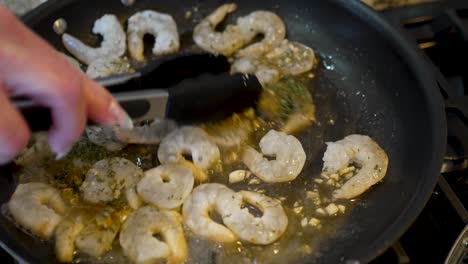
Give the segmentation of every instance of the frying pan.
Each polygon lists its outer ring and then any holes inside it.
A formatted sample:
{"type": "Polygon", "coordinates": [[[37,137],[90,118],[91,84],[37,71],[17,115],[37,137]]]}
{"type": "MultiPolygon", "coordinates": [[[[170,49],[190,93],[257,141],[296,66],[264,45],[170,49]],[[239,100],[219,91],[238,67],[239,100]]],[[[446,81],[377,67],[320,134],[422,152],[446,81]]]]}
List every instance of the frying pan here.
{"type": "MultiPolygon", "coordinates": [[[[268,9],[278,14],[286,22],[288,38],[305,44],[313,48],[319,56],[320,64],[310,85],[317,109],[317,121],[312,128],[300,135],[308,158],[303,174],[306,178],[319,174],[321,167],[321,158],[325,149],[324,142],[338,140],[351,133],[367,134],[376,140],[389,155],[388,172],[383,182],[360,197],[360,201],[336,232],[317,246],[317,253],[300,261],[307,263],[364,263],[370,261],[383,252],[406,230],[421,211],[433,190],[440,168],[445,145],[445,123],[442,101],[435,81],[431,72],[414,46],[408,42],[398,30],[390,26],[381,16],[357,1],[341,0],[306,0],[290,1],[272,0],[256,1],[238,0],[238,9],[232,17],[237,17],[258,9],[268,9]]],[[[63,50],[59,36],[53,32],[52,25],[57,18],[63,18],[69,23],[68,31],[91,44],[97,44],[99,39],[90,32],[95,20],[106,13],[116,14],[122,22],[139,10],[152,9],[171,14],[177,21],[183,47],[191,47],[191,32],[196,20],[204,16],[222,3],[222,1],[189,1],[175,0],[167,1],[139,0],[132,6],[126,7],[117,0],[51,0],[24,17],[24,22],[58,49],[63,50]],[[189,20],[184,17],[186,11],[194,11],[198,9],[189,20]]],[[[4,218],[0,216],[0,235],[1,245],[17,258],[32,263],[55,262],[52,247],[26,235],[4,218]]],[[[6,202],[15,188],[15,180],[12,176],[11,166],[4,166],[0,173],[0,202],[6,202]]],[[[300,184],[293,184],[293,188],[301,188],[300,184]]]]}

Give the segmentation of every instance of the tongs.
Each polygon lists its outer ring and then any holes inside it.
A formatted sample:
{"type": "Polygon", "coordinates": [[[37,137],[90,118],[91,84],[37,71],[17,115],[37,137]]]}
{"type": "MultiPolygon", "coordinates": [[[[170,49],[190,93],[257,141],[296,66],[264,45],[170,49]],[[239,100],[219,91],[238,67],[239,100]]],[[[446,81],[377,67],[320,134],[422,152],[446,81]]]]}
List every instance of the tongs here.
{"type": "MultiPolygon", "coordinates": [[[[254,75],[236,74],[229,74],[229,64],[226,57],[207,54],[183,54],[166,58],[153,62],[134,73],[122,74],[95,80],[108,89],[124,109],[135,122],[160,118],[167,118],[182,124],[189,124],[219,120],[250,107],[255,107],[262,89],[261,85],[254,75]]],[[[48,130],[52,124],[51,114],[49,109],[42,107],[34,102],[26,99],[15,99],[14,103],[23,115],[31,130],[35,132],[48,130]]]]}

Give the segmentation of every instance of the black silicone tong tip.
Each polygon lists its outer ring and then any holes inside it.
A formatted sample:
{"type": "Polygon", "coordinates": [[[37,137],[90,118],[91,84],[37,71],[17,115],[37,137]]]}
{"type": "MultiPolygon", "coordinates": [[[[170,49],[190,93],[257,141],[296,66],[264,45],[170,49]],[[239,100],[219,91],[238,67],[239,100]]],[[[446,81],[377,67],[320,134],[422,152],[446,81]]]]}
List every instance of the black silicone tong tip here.
{"type": "Polygon", "coordinates": [[[234,113],[240,113],[246,109],[251,107],[255,109],[259,99],[262,90],[262,86],[254,75],[236,74],[223,73],[218,75],[208,74],[204,74],[194,79],[187,79],[168,89],[169,95],[169,99],[166,111],[166,117],[183,124],[192,124],[196,123],[220,121],[230,116],[234,113]]]}
{"type": "MultiPolygon", "coordinates": [[[[195,78],[203,74],[217,74],[229,72],[230,66],[228,59],[224,56],[218,56],[207,53],[181,53],[179,54],[165,56],[149,62],[144,66],[136,70],[139,74],[133,78],[120,84],[113,84],[105,86],[111,93],[137,90],[138,89],[167,88],[173,86],[186,79],[195,78]]],[[[109,77],[97,79],[98,83],[104,83],[115,77],[109,77]]]]}

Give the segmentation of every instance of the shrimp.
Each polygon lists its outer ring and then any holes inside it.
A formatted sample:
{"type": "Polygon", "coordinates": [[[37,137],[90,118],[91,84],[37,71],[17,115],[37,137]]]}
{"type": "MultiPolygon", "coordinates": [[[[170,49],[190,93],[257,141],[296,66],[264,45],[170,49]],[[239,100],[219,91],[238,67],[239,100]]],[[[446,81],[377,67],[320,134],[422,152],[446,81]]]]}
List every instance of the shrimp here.
{"type": "Polygon", "coordinates": [[[128,20],[128,26],[127,30],[128,36],[128,48],[131,56],[138,61],[143,61],[144,59],[143,53],[144,49],[143,37],[147,32],[155,36],[155,42],[152,51],[154,55],[164,55],[174,53],[178,51],[180,46],[179,37],[176,23],[170,15],[149,10],[145,10],[132,15],[128,20]]]}
{"type": "Polygon", "coordinates": [[[84,220],[82,215],[76,215],[72,214],[63,220],[58,226],[55,232],[55,250],[57,257],[60,262],[71,262],[75,251],[75,241],[78,236],[84,227],[84,220]]]}
{"type": "Polygon", "coordinates": [[[308,47],[303,44],[294,41],[282,40],[278,46],[276,46],[264,56],[267,63],[273,65],[277,65],[280,71],[284,75],[299,75],[308,71],[312,69],[317,63],[314,51],[309,47],[308,47]]]}
{"type": "Polygon", "coordinates": [[[192,170],[185,166],[177,164],[165,164],[144,172],[144,176],[137,185],[137,193],[141,196],[142,200],[163,209],[174,209],[181,205],[185,200],[192,190],[194,183],[194,178],[192,170]]]}
{"type": "Polygon", "coordinates": [[[246,35],[249,42],[256,36],[261,33],[264,37],[260,42],[252,44],[238,51],[235,55],[236,57],[257,56],[263,54],[279,44],[285,39],[286,33],[286,28],[284,23],[279,16],[272,12],[260,10],[259,11],[255,11],[243,17],[239,17],[237,20],[237,24],[244,35],[246,35]]]}
{"type": "MultiPolygon", "coordinates": [[[[43,166],[43,162],[47,159],[53,159],[54,155],[49,146],[47,133],[40,132],[32,135],[32,140],[33,144],[29,147],[25,148],[15,160],[14,162],[18,165],[22,166],[24,168],[39,167],[43,166]]],[[[40,177],[43,175],[35,175],[40,177]]]]}
{"type": "Polygon", "coordinates": [[[235,60],[231,65],[231,69],[229,70],[233,73],[255,74],[255,75],[263,87],[264,86],[273,83],[279,80],[282,76],[279,70],[274,67],[263,64],[258,58],[250,57],[242,57],[235,60]]]}
{"type": "Polygon", "coordinates": [[[179,214],[173,211],[161,211],[154,207],[150,206],[144,206],[130,214],[125,223],[123,224],[119,239],[124,253],[132,261],[136,263],[152,263],[166,259],[168,263],[183,263],[186,259],[188,255],[188,251],[181,223],[181,218],[179,214]],[[164,240],[164,242],[155,237],[156,234],[160,234],[164,240]]]}
{"type": "Polygon", "coordinates": [[[129,62],[125,57],[111,56],[109,57],[105,57],[99,58],[91,62],[88,66],[86,73],[89,77],[94,79],[98,78],[105,77],[117,74],[129,73],[133,71],[129,62]]]}
{"type": "Polygon", "coordinates": [[[62,41],[65,47],[70,53],[83,62],[88,65],[99,58],[117,56],[121,56],[125,53],[126,47],[126,35],[116,16],[107,14],[96,20],[92,29],[93,33],[102,35],[103,39],[100,47],[95,48],[87,45],[75,37],[66,33],[62,35],[62,41]]]}
{"type": "Polygon", "coordinates": [[[118,139],[113,128],[111,127],[88,126],[85,131],[88,139],[94,144],[105,148],[110,151],[117,151],[122,149],[126,144],[118,139]]]}
{"type": "Polygon", "coordinates": [[[163,119],[155,119],[151,124],[139,126],[136,126],[131,129],[124,128],[118,127],[114,127],[113,131],[116,137],[119,141],[134,144],[160,144],[161,139],[177,128],[177,124],[173,120],[163,119]]]}
{"type": "Polygon", "coordinates": [[[69,64],[70,64],[77,69],[82,70],[81,67],[80,63],[75,59],[61,52],[57,52],[66,59],[69,64]]]}
{"type": "Polygon", "coordinates": [[[285,79],[273,84],[266,86],[261,94],[258,106],[259,113],[265,118],[281,126],[281,132],[288,134],[294,134],[310,126],[311,123],[315,121],[315,107],[311,93],[307,87],[300,83],[290,79],[285,79]]]}
{"type": "Polygon", "coordinates": [[[87,218],[83,226],[75,240],[75,244],[78,250],[91,256],[96,257],[102,257],[106,252],[112,248],[112,244],[117,235],[124,218],[125,220],[130,211],[128,210],[117,211],[107,207],[95,212],[83,212],[83,216],[87,218]]]}
{"type": "MultiPolygon", "coordinates": [[[[238,237],[242,240],[247,241],[254,244],[265,245],[272,243],[280,237],[285,231],[288,225],[288,219],[280,201],[258,193],[247,191],[239,191],[242,200],[255,207],[261,211],[262,215],[259,217],[252,215],[247,208],[243,208],[239,207],[235,208],[231,207],[223,207],[219,209],[223,219],[224,224],[238,237]]],[[[233,199],[233,196],[229,197],[223,193],[224,199],[233,199]]],[[[231,202],[230,205],[235,204],[231,202]]]]}
{"type": "Polygon", "coordinates": [[[192,232],[203,237],[214,241],[228,243],[237,241],[237,238],[233,232],[223,225],[216,223],[210,216],[210,212],[214,210],[219,213],[226,207],[230,208],[233,207],[240,206],[241,200],[238,194],[222,184],[212,183],[200,185],[194,189],[192,193],[183,204],[183,210],[182,208],[184,222],[187,227],[189,227],[192,232]],[[226,195],[226,197],[233,197],[232,200],[226,199],[221,200],[219,199],[221,195],[226,195]],[[234,205],[230,205],[230,203],[234,203],[234,205]]]}
{"type": "Polygon", "coordinates": [[[131,207],[135,209],[138,208],[141,202],[136,192],[136,185],[142,176],[142,171],[129,160],[122,158],[113,158],[109,159],[104,159],[95,163],[91,169],[87,172],[86,177],[80,188],[84,200],[91,203],[109,202],[119,198],[123,189],[124,190],[127,201],[131,207]]]}
{"type": "Polygon", "coordinates": [[[17,223],[34,234],[44,239],[47,239],[51,237],[55,229],[62,219],[62,215],[66,212],[66,207],[58,190],[44,183],[32,182],[31,183],[19,184],[8,203],[8,209],[17,223]]]}
{"type": "Polygon", "coordinates": [[[333,197],[337,199],[351,199],[363,193],[373,185],[377,183],[383,179],[386,173],[388,164],[388,157],[384,150],[372,139],[367,136],[354,134],[348,136],[343,139],[336,142],[327,142],[327,148],[323,157],[324,162],[322,171],[326,174],[334,174],[355,162],[360,169],[356,174],[343,184],[344,185],[333,193],[333,197]]]}
{"type": "Polygon", "coordinates": [[[317,64],[315,54],[312,49],[300,43],[284,40],[263,55],[256,54],[255,56],[246,56],[235,59],[231,66],[231,73],[239,72],[247,74],[254,73],[262,85],[270,84],[275,82],[285,76],[296,76],[309,71],[317,64]]]}
{"type": "Polygon", "coordinates": [[[161,142],[157,153],[159,161],[164,164],[167,163],[175,163],[184,160],[183,154],[190,154],[195,165],[203,170],[210,168],[214,163],[220,160],[220,152],[218,147],[215,143],[211,141],[207,133],[200,128],[189,126],[185,126],[174,131],[167,135],[161,142]]]}
{"type": "Polygon", "coordinates": [[[254,110],[251,108],[242,113],[238,114],[237,113],[219,123],[214,123],[203,125],[203,128],[209,136],[212,141],[222,148],[231,148],[239,146],[248,139],[250,135],[254,130],[254,123],[256,120],[256,115],[254,110]]]}
{"type": "Polygon", "coordinates": [[[227,25],[223,32],[219,32],[215,31],[216,26],[230,13],[234,12],[237,8],[236,4],[231,3],[222,5],[205,18],[198,24],[194,27],[193,36],[194,42],[201,48],[206,51],[216,54],[222,54],[220,55],[230,56],[244,46],[249,40],[247,35],[241,31],[240,27],[236,25],[227,25]]]}
{"type": "Polygon", "coordinates": [[[243,161],[252,172],[258,177],[264,181],[269,182],[282,182],[294,180],[300,173],[305,163],[306,155],[299,140],[293,136],[280,132],[271,129],[260,141],[259,145],[263,154],[260,153],[251,147],[247,147],[244,151],[243,156],[243,161]],[[275,160],[269,161],[264,155],[270,156],[274,156],[275,160]]]}

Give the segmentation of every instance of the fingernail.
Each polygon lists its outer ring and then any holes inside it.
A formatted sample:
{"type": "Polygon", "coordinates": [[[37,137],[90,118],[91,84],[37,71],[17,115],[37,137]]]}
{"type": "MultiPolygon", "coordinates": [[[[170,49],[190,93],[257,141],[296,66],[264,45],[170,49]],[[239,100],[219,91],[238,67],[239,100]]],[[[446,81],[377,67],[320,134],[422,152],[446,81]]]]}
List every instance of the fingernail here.
{"type": "Polygon", "coordinates": [[[70,146],[64,149],[58,150],[53,149],[53,153],[54,152],[56,156],[55,159],[57,160],[61,160],[63,158],[71,151],[72,147],[73,146],[70,146]]]}
{"type": "Polygon", "coordinates": [[[112,114],[116,121],[116,125],[120,127],[129,129],[133,128],[133,122],[131,118],[129,116],[116,101],[113,101],[110,106],[108,111],[112,114]]]}

